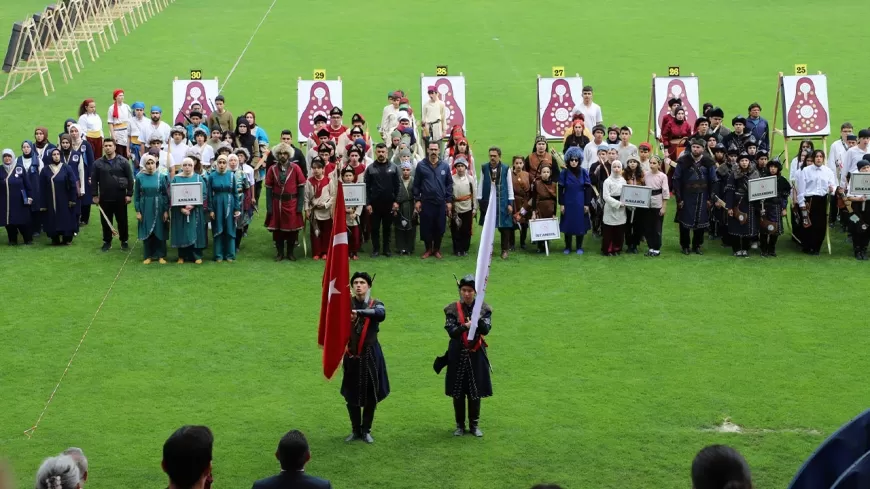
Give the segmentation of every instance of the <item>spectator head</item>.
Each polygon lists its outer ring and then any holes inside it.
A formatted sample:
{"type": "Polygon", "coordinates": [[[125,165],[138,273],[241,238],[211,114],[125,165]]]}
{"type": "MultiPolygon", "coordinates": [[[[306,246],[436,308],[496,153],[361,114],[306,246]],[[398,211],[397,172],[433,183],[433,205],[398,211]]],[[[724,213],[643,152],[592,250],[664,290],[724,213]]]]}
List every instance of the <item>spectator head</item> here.
{"type": "Polygon", "coordinates": [[[697,454],[693,461],[691,471],[693,489],[752,489],[751,473],[748,464],[741,454],[731,447],[723,445],[712,445],[704,448],[697,454]]]}
{"type": "Polygon", "coordinates": [[[292,430],[285,434],[280,441],[275,455],[280,464],[282,470],[287,471],[297,471],[302,470],[311,457],[308,443],[303,433],[297,430],[292,430]]]}
{"type": "Polygon", "coordinates": [[[44,460],[37,472],[35,487],[37,489],[81,489],[83,483],[78,466],[73,458],[67,455],[60,455],[44,460]]]}
{"type": "Polygon", "coordinates": [[[82,482],[87,482],[88,478],[88,461],[82,449],[75,447],[70,447],[62,452],[62,455],[70,456],[75,462],[78,468],[82,482]]]}
{"type": "Polygon", "coordinates": [[[204,481],[209,475],[211,471],[212,452],[214,439],[209,427],[188,425],[180,428],[167,439],[163,446],[163,452],[162,467],[173,485],[180,489],[189,489],[204,481]]]}
{"type": "Polygon", "coordinates": [[[289,129],[284,129],[281,133],[281,141],[288,144],[292,144],[293,142],[293,134],[291,130],[289,129]]]}

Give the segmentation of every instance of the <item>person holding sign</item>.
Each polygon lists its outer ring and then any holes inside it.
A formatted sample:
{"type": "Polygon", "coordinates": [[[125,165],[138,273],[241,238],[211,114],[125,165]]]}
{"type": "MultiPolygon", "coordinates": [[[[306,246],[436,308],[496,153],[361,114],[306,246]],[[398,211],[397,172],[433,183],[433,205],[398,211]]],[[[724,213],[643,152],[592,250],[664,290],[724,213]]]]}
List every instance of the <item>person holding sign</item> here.
{"type": "MultiPolygon", "coordinates": [[[[648,209],[641,207],[633,207],[629,212],[631,216],[627,221],[625,225],[625,242],[629,253],[637,255],[639,246],[644,234],[644,226],[648,209]]],[[[635,157],[630,157],[627,162],[623,175],[627,185],[640,186],[646,186],[644,173],[640,166],[639,160],[635,157]]]]}
{"type": "Polygon", "coordinates": [[[171,184],[183,184],[198,183],[200,195],[199,203],[173,206],[171,210],[171,246],[178,249],[178,258],[177,263],[182,264],[186,261],[192,261],[197,264],[202,264],[203,249],[207,246],[207,224],[205,216],[204,203],[207,197],[206,183],[202,176],[194,172],[195,163],[193,159],[187,157],[182,160],[181,167],[181,173],[175,175],[171,180],[171,184]]]}
{"type": "Polygon", "coordinates": [[[135,178],[133,201],[138,223],[138,239],[143,242],[143,264],[148,265],[154,260],[158,260],[160,264],[166,264],[168,230],[169,206],[169,184],[167,175],[157,171],[158,159],[151,154],[147,153],[143,157],[141,169],[135,178]]]}
{"type": "Polygon", "coordinates": [[[828,228],[826,224],[827,210],[826,200],[828,195],[834,192],[837,184],[833,172],[825,164],[825,153],[821,150],[816,150],[813,155],[813,164],[804,168],[800,173],[797,184],[798,190],[797,203],[799,207],[802,224],[804,231],[801,238],[802,247],[804,252],[811,255],[819,255],[822,243],[825,239],[828,228]]]}
{"type": "Polygon", "coordinates": [[[507,259],[510,246],[510,235],[513,231],[513,211],[514,197],[512,173],[508,166],[501,162],[502,151],[499,147],[494,146],[489,148],[489,165],[483,166],[481,170],[481,180],[478,198],[481,210],[479,224],[483,225],[486,212],[496,212],[496,226],[500,232],[501,250],[501,259],[507,259]],[[495,191],[497,208],[491,210],[486,207],[489,201],[491,191],[495,191]]]}
{"type": "Polygon", "coordinates": [[[480,307],[480,316],[473,339],[468,339],[472,313],[476,297],[475,279],[473,275],[467,275],[457,282],[459,290],[460,300],[449,304],[444,308],[446,320],[444,327],[450,338],[445,362],[443,357],[436,359],[436,373],[446,364],[445,394],[453,399],[453,403],[456,425],[454,436],[465,435],[466,397],[468,405],[468,433],[481,438],[483,434],[479,427],[481,399],[492,396],[491,371],[486,349],[487,345],[484,337],[490,333],[492,309],[485,301],[480,307]]]}
{"type": "MultiPolygon", "coordinates": [[[[532,211],[531,219],[547,219],[555,217],[555,208],[557,200],[557,193],[556,182],[552,180],[550,167],[545,167],[541,169],[539,178],[532,183],[531,197],[525,207],[520,210],[520,214],[525,216],[532,211]]],[[[545,253],[545,248],[544,241],[539,241],[537,253],[545,253]]],[[[578,244],[582,245],[582,234],[578,238],[578,244]]],[[[570,247],[566,249],[566,254],[570,253],[570,247]]],[[[566,240],[570,238],[566,234],[566,240]]]]}
{"type": "Polygon", "coordinates": [[[791,193],[791,186],[787,179],[781,174],[783,164],[776,157],[767,163],[768,175],[777,177],[777,197],[765,199],[761,210],[761,237],[760,246],[763,257],[776,257],[776,245],[778,238],[784,231],[783,221],[787,216],[787,208],[788,198],[791,193]]]}
{"type": "Polygon", "coordinates": [[[758,171],[753,167],[748,154],[744,152],[739,157],[737,166],[729,177],[725,189],[725,198],[728,211],[728,232],[731,236],[732,249],[735,257],[749,257],[748,252],[751,240],[758,235],[759,227],[759,207],[757,202],[750,202],[749,198],[748,181],[759,177],[758,171]]]}
{"type": "MultiPolygon", "coordinates": [[[[851,214],[849,221],[851,229],[852,240],[854,255],[857,260],[867,260],[867,248],[870,241],[870,206],[867,205],[867,195],[855,193],[851,188],[846,197],[847,207],[851,214]]],[[[863,159],[856,163],[858,173],[865,174],[870,174],[870,161],[863,159]]],[[[853,172],[852,179],[856,178],[853,172]]]]}
{"type": "Polygon", "coordinates": [[[326,259],[329,248],[333,225],[332,212],[333,187],[329,179],[325,177],[323,161],[318,157],[311,162],[312,175],[305,184],[304,205],[305,215],[310,224],[310,238],[312,245],[312,255],[314,260],[326,259]]]}
{"type": "MultiPolygon", "coordinates": [[[[584,254],[583,245],[584,237],[590,228],[589,213],[592,199],[591,182],[588,172],[582,168],[583,152],[579,147],[571,147],[565,155],[567,165],[566,170],[559,173],[558,200],[561,212],[560,231],[565,234],[565,248],[562,252],[566,255],[572,253],[572,240],[576,240],[576,255],[584,254]]],[[[540,207],[542,198],[547,199],[550,192],[548,178],[544,179],[542,174],[540,186],[536,186],[533,197],[536,206],[540,207]]],[[[538,219],[553,217],[555,213],[551,203],[535,214],[538,219]]],[[[539,249],[543,249],[543,242],[539,242],[539,249]]]]}
{"type": "Polygon", "coordinates": [[[688,255],[691,251],[699,255],[703,254],[701,247],[703,243],[704,231],[709,227],[711,199],[718,199],[713,192],[714,187],[717,182],[715,163],[705,152],[705,141],[700,138],[694,138],[690,144],[690,151],[679,158],[673,175],[674,191],[678,207],[677,218],[680,228],[680,244],[683,254],[688,255]]]}
{"type": "Polygon", "coordinates": [[[294,251],[299,232],[305,226],[302,213],[304,204],[304,190],[305,180],[300,167],[295,163],[290,161],[290,157],[293,152],[291,146],[285,143],[280,143],[271,150],[277,161],[268,171],[265,178],[267,209],[267,215],[265,224],[268,230],[272,232],[277,252],[275,261],[282,261],[285,257],[284,248],[286,244],[286,258],[292,261],[296,260],[294,251]]]}
{"type": "Polygon", "coordinates": [[[667,207],[669,192],[667,177],[661,170],[661,160],[655,156],[649,160],[650,170],[644,176],[645,185],[652,188],[650,203],[650,207],[645,214],[644,223],[644,233],[648,247],[648,251],[645,255],[651,257],[658,257],[661,253],[663,219],[667,212],[667,207]]]}
{"type": "Polygon", "coordinates": [[[232,263],[235,259],[236,247],[235,243],[236,233],[236,220],[241,214],[241,204],[237,188],[236,176],[233,172],[228,171],[228,159],[226,155],[220,155],[216,161],[216,171],[211,172],[207,175],[208,189],[208,196],[207,200],[212,233],[214,241],[214,260],[219,263],[225,260],[232,263]]]}
{"type": "Polygon", "coordinates": [[[618,256],[622,249],[624,237],[624,226],[626,219],[625,205],[621,200],[622,189],[626,182],[622,175],[623,167],[619,159],[611,162],[611,174],[603,183],[602,196],[604,200],[602,235],[602,256],[618,256]]]}

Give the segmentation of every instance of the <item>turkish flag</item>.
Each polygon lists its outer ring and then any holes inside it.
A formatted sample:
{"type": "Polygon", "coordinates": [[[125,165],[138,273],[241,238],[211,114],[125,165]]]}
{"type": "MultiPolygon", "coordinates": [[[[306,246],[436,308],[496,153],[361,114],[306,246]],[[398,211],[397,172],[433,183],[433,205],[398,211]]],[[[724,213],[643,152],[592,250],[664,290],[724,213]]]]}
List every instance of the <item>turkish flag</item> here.
{"type": "Polygon", "coordinates": [[[318,343],[323,349],[323,372],[327,379],[331,379],[341,362],[350,337],[351,317],[351,297],[349,285],[349,262],[346,214],[342,184],[338,182],[334,210],[331,243],[325,264],[321,305],[318,333],[318,343]]]}

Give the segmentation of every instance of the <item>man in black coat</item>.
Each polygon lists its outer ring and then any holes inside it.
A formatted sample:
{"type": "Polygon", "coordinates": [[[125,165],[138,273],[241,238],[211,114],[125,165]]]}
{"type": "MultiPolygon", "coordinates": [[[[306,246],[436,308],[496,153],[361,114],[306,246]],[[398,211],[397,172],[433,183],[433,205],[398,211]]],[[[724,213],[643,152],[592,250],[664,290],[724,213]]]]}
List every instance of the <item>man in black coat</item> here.
{"type": "Polygon", "coordinates": [[[103,245],[101,249],[104,253],[111,248],[112,234],[110,226],[113,217],[116,223],[122,251],[128,250],[128,228],[127,207],[132,201],[134,178],[131,164],[126,158],[117,154],[114,139],[105,139],[103,143],[103,156],[94,162],[91,173],[93,203],[99,205],[106,217],[102,218],[103,245]]]}
{"type": "Polygon", "coordinates": [[[283,436],[279,443],[275,456],[280,463],[281,471],[278,475],[256,481],[251,489],[332,489],[331,483],[327,480],[305,474],[304,467],[311,457],[310,450],[305,436],[299,430],[292,430],[283,436]]]}
{"type": "Polygon", "coordinates": [[[366,185],[367,203],[367,210],[371,217],[372,241],[372,257],[378,256],[381,243],[384,256],[391,257],[390,244],[391,223],[399,206],[397,202],[400,182],[399,171],[398,167],[387,159],[388,149],[384,143],[378,143],[375,150],[376,154],[376,160],[366,168],[364,180],[366,185]]]}

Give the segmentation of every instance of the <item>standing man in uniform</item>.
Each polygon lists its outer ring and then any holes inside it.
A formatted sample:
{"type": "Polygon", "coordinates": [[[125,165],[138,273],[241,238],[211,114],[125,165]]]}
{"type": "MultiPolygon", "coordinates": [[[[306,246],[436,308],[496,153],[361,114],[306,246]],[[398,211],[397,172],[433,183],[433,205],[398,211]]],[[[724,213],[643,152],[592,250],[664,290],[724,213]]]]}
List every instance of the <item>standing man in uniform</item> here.
{"type": "Polygon", "coordinates": [[[364,181],[366,186],[368,212],[371,217],[372,239],[372,257],[378,257],[381,242],[384,256],[388,257],[392,255],[390,249],[390,237],[392,221],[399,207],[398,198],[400,180],[398,167],[387,159],[388,150],[385,143],[378,143],[375,150],[376,160],[365,169],[364,181]]]}
{"type": "Polygon", "coordinates": [[[425,242],[426,250],[420,258],[425,259],[433,255],[438,259],[443,258],[440,250],[442,239],[445,232],[447,215],[452,212],[453,190],[453,181],[451,172],[448,164],[439,158],[440,148],[437,142],[431,141],[427,147],[427,159],[420,161],[417,165],[413,185],[413,191],[415,202],[415,209],[419,217],[421,239],[425,242]]]}
{"type": "MultiPolygon", "coordinates": [[[[461,436],[465,433],[466,397],[468,405],[468,432],[477,437],[482,437],[483,433],[479,427],[481,399],[492,396],[492,388],[490,374],[490,366],[486,350],[487,345],[484,337],[490,333],[492,308],[484,302],[480,311],[480,316],[473,339],[469,340],[469,332],[476,295],[475,279],[473,275],[467,275],[458,282],[460,301],[448,304],[444,309],[446,319],[445,328],[450,338],[446,358],[447,371],[445,385],[445,394],[453,398],[453,402],[456,425],[454,436],[461,436]]],[[[443,357],[436,360],[436,372],[440,372],[438,362],[443,369],[443,357]]]]}
{"type": "Polygon", "coordinates": [[[390,389],[384,355],[377,338],[380,323],[386,318],[385,305],[377,299],[370,299],[370,289],[374,278],[366,272],[355,272],[351,278],[352,293],[351,333],[343,361],[343,375],[341,393],[345,399],[353,431],[344,441],[348,442],[360,439],[370,444],[374,442],[370,433],[377,404],[389,395],[390,389]]]}
{"type": "Polygon", "coordinates": [[[692,252],[699,255],[703,254],[701,247],[703,243],[705,229],[709,227],[711,200],[719,201],[714,194],[714,187],[717,182],[716,167],[713,161],[706,153],[705,149],[706,143],[702,138],[693,138],[690,143],[690,152],[684,154],[678,158],[676,168],[674,172],[674,192],[678,206],[677,215],[677,220],[679,224],[680,244],[683,254],[690,255],[690,243],[692,252]]]}

